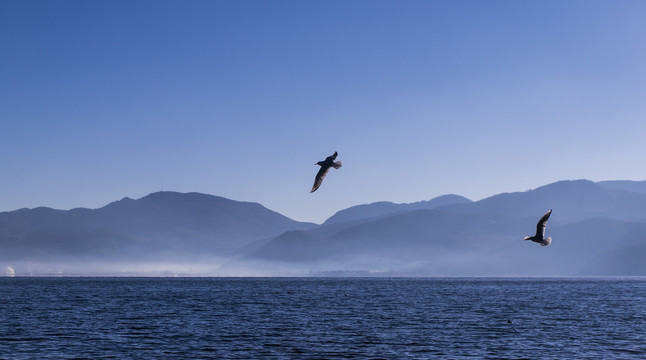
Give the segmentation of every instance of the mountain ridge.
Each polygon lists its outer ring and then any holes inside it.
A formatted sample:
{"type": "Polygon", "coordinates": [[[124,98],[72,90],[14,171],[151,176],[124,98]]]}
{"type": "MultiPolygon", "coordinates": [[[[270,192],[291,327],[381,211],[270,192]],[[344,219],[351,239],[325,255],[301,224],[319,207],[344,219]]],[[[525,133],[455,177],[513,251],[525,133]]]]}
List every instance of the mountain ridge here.
{"type": "Polygon", "coordinates": [[[462,196],[452,194],[439,196],[427,201],[422,201],[411,203],[403,203],[399,204],[385,201],[375,202],[368,204],[363,204],[350,207],[339,211],[326,220],[322,225],[329,225],[335,223],[351,221],[367,217],[376,217],[386,215],[392,213],[406,211],[421,209],[431,209],[446,205],[455,204],[468,203],[472,201],[462,196]]]}
{"type": "MultiPolygon", "coordinates": [[[[242,258],[225,265],[227,269],[245,268],[245,261],[252,267],[261,258],[265,269],[275,264],[283,273],[291,267],[295,269],[306,265],[316,273],[329,273],[338,270],[348,270],[396,275],[441,276],[576,276],[596,274],[588,265],[604,253],[621,254],[629,253],[626,248],[641,249],[646,240],[640,236],[646,231],[646,198],[643,194],[608,188],[587,180],[555,182],[526,192],[504,193],[466,204],[451,204],[433,209],[423,209],[391,214],[377,218],[367,217],[337,228],[333,232],[321,233],[319,229],[304,231],[301,235],[322,234],[313,241],[311,237],[299,239],[296,233],[292,234],[289,247],[283,247],[283,252],[263,253],[263,246],[242,258]],[[537,248],[530,242],[522,241],[524,235],[533,235],[538,219],[549,207],[554,209],[547,228],[547,234],[555,239],[549,247],[537,248]],[[307,255],[301,260],[292,250],[297,246],[300,253],[307,255]],[[551,258],[535,258],[550,253],[551,258]]],[[[632,255],[621,266],[608,264],[607,269],[614,269],[613,275],[646,275],[646,267],[632,255]],[[628,272],[621,273],[616,269],[623,269],[628,272]]],[[[264,248],[276,248],[270,241],[265,243],[264,248]]],[[[614,258],[608,254],[604,259],[614,258]]]]}
{"type": "Polygon", "coordinates": [[[0,267],[10,266],[18,275],[31,273],[56,274],[65,273],[88,274],[165,274],[172,269],[178,273],[236,276],[297,276],[325,274],[379,274],[383,276],[570,276],[593,275],[646,275],[646,264],[641,261],[646,255],[646,198],[646,182],[594,182],[587,180],[564,180],[523,192],[501,193],[475,202],[457,195],[448,195],[417,203],[399,204],[384,202],[357,205],[337,212],[320,225],[296,221],[254,202],[242,202],[208,194],[159,191],[137,199],[123,198],[96,209],[80,208],[63,210],[41,207],[0,213],[0,267]],[[554,239],[550,246],[543,248],[522,240],[524,235],[532,235],[539,217],[549,208],[554,210],[547,227],[547,235],[554,239]]]}
{"type": "Polygon", "coordinates": [[[17,261],[26,260],[52,260],[51,253],[66,259],[78,257],[92,258],[109,254],[116,258],[153,258],[162,253],[173,252],[187,256],[210,254],[220,257],[263,236],[276,235],[288,230],[313,228],[315,224],[298,222],[266,208],[257,203],[235,201],[220,197],[196,193],[156,192],[135,200],[127,198],[110,203],[103,207],[95,209],[78,208],[70,210],[58,210],[41,207],[28,210],[0,213],[0,259],[17,261]]]}

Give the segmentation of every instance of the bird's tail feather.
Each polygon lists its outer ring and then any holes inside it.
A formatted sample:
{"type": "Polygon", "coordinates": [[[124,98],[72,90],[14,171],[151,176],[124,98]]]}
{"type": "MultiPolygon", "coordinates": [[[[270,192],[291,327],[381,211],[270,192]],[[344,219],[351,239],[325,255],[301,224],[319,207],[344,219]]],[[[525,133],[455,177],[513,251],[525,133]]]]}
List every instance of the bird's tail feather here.
{"type": "Polygon", "coordinates": [[[550,245],[552,240],[551,237],[546,237],[548,238],[543,239],[540,244],[542,245],[540,246],[545,246],[550,245]]]}
{"type": "Polygon", "coordinates": [[[531,236],[526,236],[525,235],[524,240],[530,240],[531,238],[531,236]]]}
{"type": "Polygon", "coordinates": [[[340,161],[335,161],[337,162],[333,162],[332,165],[335,169],[338,169],[342,167],[342,162],[340,161]]]}

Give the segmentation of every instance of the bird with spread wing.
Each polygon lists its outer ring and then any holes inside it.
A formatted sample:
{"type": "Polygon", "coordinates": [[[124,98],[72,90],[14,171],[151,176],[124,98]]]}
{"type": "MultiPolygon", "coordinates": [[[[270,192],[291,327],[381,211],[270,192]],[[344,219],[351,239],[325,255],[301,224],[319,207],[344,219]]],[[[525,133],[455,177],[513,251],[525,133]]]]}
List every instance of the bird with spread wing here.
{"type": "Polygon", "coordinates": [[[331,167],[336,168],[334,169],[339,169],[342,165],[341,161],[334,161],[338,154],[335,150],[333,155],[327,157],[324,161],[320,161],[315,164],[320,166],[320,169],[317,174],[315,178],[314,184],[310,192],[316,191],[321,185],[323,180],[331,167]]]}
{"type": "Polygon", "coordinates": [[[551,241],[552,241],[551,237],[545,238],[545,234],[546,224],[551,214],[552,208],[545,213],[537,223],[536,232],[535,236],[525,236],[524,240],[530,240],[537,243],[541,244],[541,246],[545,246],[550,245],[551,241]]]}

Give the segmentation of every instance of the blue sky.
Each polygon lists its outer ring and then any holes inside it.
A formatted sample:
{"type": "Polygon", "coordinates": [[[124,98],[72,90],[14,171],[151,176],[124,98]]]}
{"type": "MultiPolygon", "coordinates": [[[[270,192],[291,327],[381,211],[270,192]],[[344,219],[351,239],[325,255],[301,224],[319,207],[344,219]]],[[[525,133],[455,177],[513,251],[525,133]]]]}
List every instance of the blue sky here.
{"type": "Polygon", "coordinates": [[[475,200],[502,192],[522,191],[563,179],[646,179],[646,21],[646,1],[103,1],[26,1],[4,0],[0,2],[0,168],[0,212],[41,205],[65,210],[76,207],[96,208],[126,196],[136,198],[161,190],[202,192],[238,200],[258,202],[296,220],[320,222],[345,207],[378,201],[414,202],[453,192],[475,200]],[[318,167],[313,164],[337,150],[344,167],[330,173],[317,193],[309,194],[318,167]]]}

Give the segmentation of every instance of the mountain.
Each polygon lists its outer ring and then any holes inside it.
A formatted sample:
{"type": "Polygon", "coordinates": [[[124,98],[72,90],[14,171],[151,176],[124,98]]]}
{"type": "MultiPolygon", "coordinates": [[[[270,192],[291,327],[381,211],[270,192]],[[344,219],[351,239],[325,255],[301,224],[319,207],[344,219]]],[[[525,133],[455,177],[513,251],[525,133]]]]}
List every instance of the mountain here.
{"type": "Polygon", "coordinates": [[[472,201],[462,196],[451,194],[437,197],[427,201],[422,201],[414,203],[402,204],[398,204],[390,202],[377,202],[370,204],[357,205],[340,211],[335,214],[326,220],[322,225],[329,225],[335,223],[339,223],[371,218],[378,217],[399,212],[423,209],[433,209],[442,206],[448,205],[469,203],[472,201]]]}
{"type": "Polygon", "coordinates": [[[223,269],[230,273],[238,271],[262,271],[278,274],[327,274],[339,271],[404,276],[509,276],[646,275],[646,214],[646,194],[615,189],[584,180],[558,182],[525,192],[499,194],[479,201],[441,206],[436,208],[396,212],[383,216],[332,224],[307,231],[289,232],[267,241],[243,256],[224,265],[223,269]],[[534,235],[537,220],[550,208],[554,210],[547,226],[547,235],[553,237],[552,245],[544,248],[523,239],[523,235],[534,235]]]}
{"type": "Polygon", "coordinates": [[[569,180],[545,185],[529,191],[499,194],[474,202],[454,194],[412,204],[377,203],[355,206],[338,212],[321,225],[297,222],[255,203],[235,201],[215,196],[195,193],[157,192],[136,200],[125,198],[98,209],[55,210],[48,208],[23,209],[0,213],[0,268],[15,274],[69,274],[166,275],[177,273],[196,275],[242,276],[323,276],[553,276],[646,275],[646,195],[641,182],[569,180]],[[547,228],[547,235],[553,238],[552,245],[545,247],[522,239],[526,235],[534,235],[537,220],[549,209],[553,209],[547,228]]]}
{"type": "Polygon", "coordinates": [[[76,209],[65,211],[46,208],[26,209],[0,213],[0,260],[31,263],[46,262],[166,262],[204,260],[215,261],[260,238],[274,236],[289,230],[314,228],[314,224],[297,222],[256,203],[234,201],[216,196],[194,193],[157,192],[137,200],[125,198],[98,209],[76,209]]]}
{"type": "Polygon", "coordinates": [[[553,208],[563,222],[583,219],[591,217],[606,217],[623,220],[633,220],[646,219],[646,193],[631,192],[609,188],[587,180],[572,180],[570,181],[561,181],[546,185],[530,191],[500,194],[466,205],[451,205],[446,208],[459,212],[482,213],[494,213],[508,216],[521,217],[532,217],[544,213],[548,208],[553,208]]]}
{"type": "Polygon", "coordinates": [[[617,180],[613,180],[609,181],[601,181],[596,183],[601,186],[608,189],[622,190],[626,191],[642,193],[646,193],[646,181],[639,181],[617,180]]]}

